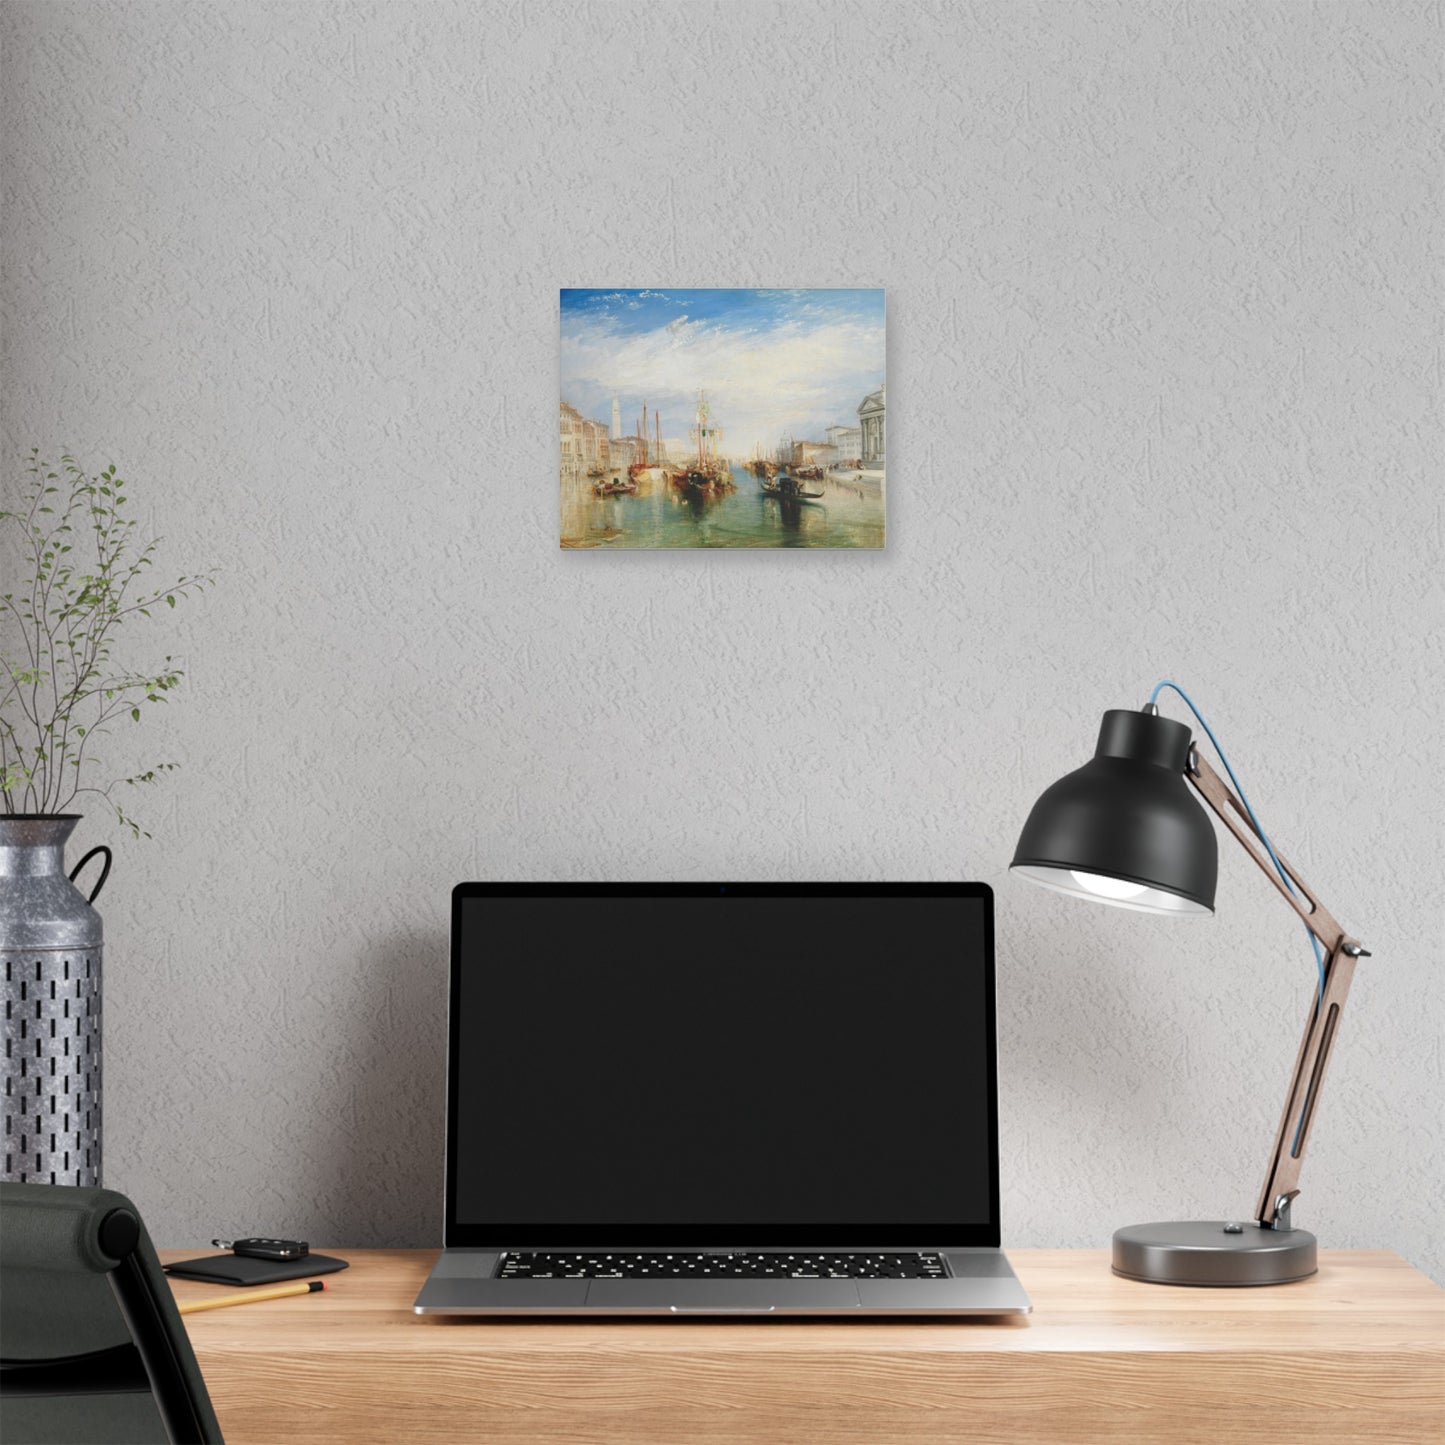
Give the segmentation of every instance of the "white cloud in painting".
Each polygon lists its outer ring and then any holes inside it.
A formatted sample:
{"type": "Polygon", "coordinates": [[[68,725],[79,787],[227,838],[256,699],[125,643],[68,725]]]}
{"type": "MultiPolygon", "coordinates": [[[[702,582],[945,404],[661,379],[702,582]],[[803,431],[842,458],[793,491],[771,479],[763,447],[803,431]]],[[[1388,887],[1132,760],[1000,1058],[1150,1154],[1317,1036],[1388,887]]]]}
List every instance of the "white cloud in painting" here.
{"type": "Polygon", "coordinates": [[[857,425],[856,405],[883,381],[884,329],[882,322],[831,318],[802,299],[790,318],[763,329],[737,328],[680,315],[667,325],[633,335],[617,329],[605,314],[570,319],[561,343],[562,395],[589,415],[610,418],[612,396],[621,398],[625,430],[644,401],[661,412],[666,438],[672,446],[685,448],[698,390],[706,389],[714,419],[724,430],[724,449],[735,456],[749,454],[754,446],[771,447],[782,433],[821,440],[824,427],[834,424],[857,425]]]}

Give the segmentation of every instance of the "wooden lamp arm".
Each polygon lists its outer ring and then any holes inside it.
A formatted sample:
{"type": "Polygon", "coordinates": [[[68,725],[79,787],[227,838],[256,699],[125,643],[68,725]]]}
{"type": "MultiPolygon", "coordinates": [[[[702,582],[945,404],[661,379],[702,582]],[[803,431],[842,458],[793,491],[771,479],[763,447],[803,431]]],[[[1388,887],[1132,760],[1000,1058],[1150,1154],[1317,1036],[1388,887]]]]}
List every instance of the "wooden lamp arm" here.
{"type": "Polygon", "coordinates": [[[1339,1020],[1350,987],[1356,960],[1370,954],[1345,933],[1283,856],[1274,854],[1299,893],[1291,893],[1273,866],[1245,807],[1196,749],[1191,749],[1185,775],[1323,946],[1325,952],[1323,988],[1311,1004],[1288,1095],[1255,1216],[1261,1227],[1290,1229],[1290,1203],[1298,1193],[1298,1178],[1339,1020]]]}

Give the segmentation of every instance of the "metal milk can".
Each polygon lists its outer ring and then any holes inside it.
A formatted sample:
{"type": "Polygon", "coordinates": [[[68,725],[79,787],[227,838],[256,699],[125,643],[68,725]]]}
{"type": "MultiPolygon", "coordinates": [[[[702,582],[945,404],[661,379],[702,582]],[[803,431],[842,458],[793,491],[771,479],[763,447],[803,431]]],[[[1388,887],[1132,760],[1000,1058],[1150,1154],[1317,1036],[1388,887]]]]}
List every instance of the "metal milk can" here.
{"type": "Polygon", "coordinates": [[[91,905],[110,872],[111,852],[105,845],[91,850],[67,876],[63,848],[81,816],[67,815],[0,815],[0,963],[4,1008],[4,1181],[101,1185],[102,919],[91,905]],[[88,899],[72,881],[96,854],[105,857],[100,877],[88,899]]]}

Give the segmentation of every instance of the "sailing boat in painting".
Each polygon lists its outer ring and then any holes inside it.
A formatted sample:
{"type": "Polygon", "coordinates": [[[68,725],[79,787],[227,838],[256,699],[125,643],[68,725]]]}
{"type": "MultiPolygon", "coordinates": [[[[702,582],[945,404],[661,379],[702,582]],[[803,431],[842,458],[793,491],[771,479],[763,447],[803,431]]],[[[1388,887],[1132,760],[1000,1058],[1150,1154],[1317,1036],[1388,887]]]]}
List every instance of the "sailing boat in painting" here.
{"type": "Polygon", "coordinates": [[[662,481],[664,473],[663,454],[660,430],[660,416],[654,412],[656,435],[655,441],[650,444],[648,434],[647,405],[644,401],[636,436],[636,449],[637,459],[630,463],[627,470],[630,479],[635,482],[646,481],[662,481]]]}
{"type": "Polygon", "coordinates": [[[726,460],[720,453],[722,432],[713,420],[705,392],[699,391],[694,425],[690,429],[689,436],[696,448],[696,455],[684,466],[672,472],[673,486],[701,493],[717,493],[736,489],[726,460]]]}
{"type": "Polygon", "coordinates": [[[564,290],[561,294],[561,546],[571,548],[780,547],[880,548],[884,545],[885,501],[884,432],[886,394],[883,292],[876,290],[644,289],[564,290]],[[676,430],[664,433],[662,415],[670,417],[676,430]]]}

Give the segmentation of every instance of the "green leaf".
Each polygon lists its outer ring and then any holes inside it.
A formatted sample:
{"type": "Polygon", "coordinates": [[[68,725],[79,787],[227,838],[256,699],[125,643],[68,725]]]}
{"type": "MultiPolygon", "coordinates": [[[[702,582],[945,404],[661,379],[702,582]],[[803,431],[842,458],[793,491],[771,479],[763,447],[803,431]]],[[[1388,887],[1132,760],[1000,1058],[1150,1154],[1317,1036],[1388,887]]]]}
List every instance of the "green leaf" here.
{"type": "Polygon", "coordinates": [[[131,714],[133,721],[139,722],[141,715],[138,707],[131,710],[131,714]]]}

